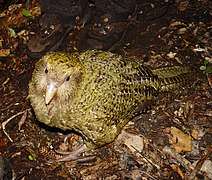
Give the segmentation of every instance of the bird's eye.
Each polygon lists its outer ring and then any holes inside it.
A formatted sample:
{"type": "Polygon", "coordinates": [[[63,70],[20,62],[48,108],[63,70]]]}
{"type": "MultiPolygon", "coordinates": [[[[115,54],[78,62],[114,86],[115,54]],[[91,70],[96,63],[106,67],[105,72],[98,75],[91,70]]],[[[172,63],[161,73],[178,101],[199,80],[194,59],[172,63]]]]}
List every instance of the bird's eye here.
{"type": "Polygon", "coordinates": [[[70,76],[69,75],[66,79],[66,81],[69,81],[70,80],[70,76]]]}
{"type": "Polygon", "coordinates": [[[48,73],[48,69],[45,69],[45,73],[47,74],[48,73]]]}

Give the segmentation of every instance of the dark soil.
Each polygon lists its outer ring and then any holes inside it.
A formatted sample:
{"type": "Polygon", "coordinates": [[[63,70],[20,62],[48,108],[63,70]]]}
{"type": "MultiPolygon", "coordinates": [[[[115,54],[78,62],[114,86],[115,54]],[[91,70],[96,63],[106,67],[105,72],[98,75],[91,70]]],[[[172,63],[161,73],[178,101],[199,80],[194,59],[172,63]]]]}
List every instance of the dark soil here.
{"type": "MultiPolygon", "coordinates": [[[[212,81],[211,74],[206,74],[198,68],[203,65],[205,60],[209,60],[211,64],[211,4],[210,0],[200,1],[196,0],[192,1],[185,0],[167,1],[143,1],[138,3],[137,12],[137,17],[134,21],[125,38],[125,43],[113,52],[136,57],[145,65],[153,68],[170,65],[180,65],[190,67],[193,73],[190,83],[184,88],[173,93],[161,94],[153,103],[150,109],[141,117],[129,123],[125,129],[132,135],[142,137],[143,150],[131,151],[128,146],[117,140],[110,144],[88,153],[97,157],[89,162],[55,162],[51,163],[47,161],[60,157],[53,150],[58,148],[62,149],[81,140],[80,135],[72,134],[67,143],[63,141],[68,133],[45,126],[37,121],[27,99],[28,91],[28,86],[34,66],[38,59],[32,59],[28,57],[26,49],[30,33],[39,31],[38,22],[40,15],[39,4],[37,0],[32,0],[29,5],[29,9],[34,18],[23,17],[21,11],[26,8],[26,1],[3,1],[0,4],[0,122],[3,126],[0,130],[0,180],[2,176],[2,167],[9,177],[11,168],[14,179],[124,179],[212,179],[212,163],[211,159],[212,141],[211,125],[212,115],[212,98],[211,91],[212,81]],[[183,144],[177,148],[180,134],[183,134],[183,144]],[[16,36],[12,36],[11,30],[15,30],[16,36]],[[173,134],[177,128],[178,135],[173,134]],[[8,124],[3,127],[8,119],[8,124]],[[192,148],[187,150],[187,145],[192,148]]],[[[70,34],[59,50],[72,52],[76,43],[74,41],[80,33],[70,34]]]]}

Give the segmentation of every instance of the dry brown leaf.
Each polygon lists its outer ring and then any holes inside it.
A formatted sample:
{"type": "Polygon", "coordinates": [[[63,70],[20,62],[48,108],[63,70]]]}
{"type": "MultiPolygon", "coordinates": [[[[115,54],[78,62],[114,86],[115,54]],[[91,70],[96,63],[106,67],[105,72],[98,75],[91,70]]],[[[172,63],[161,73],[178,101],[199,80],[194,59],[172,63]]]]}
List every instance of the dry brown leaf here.
{"type": "Polygon", "coordinates": [[[177,152],[179,153],[183,151],[187,152],[191,152],[192,148],[192,145],[191,136],[188,135],[183,132],[175,127],[171,127],[171,134],[174,136],[169,139],[169,141],[172,145],[173,144],[174,147],[176,151],[177,152]]]}
{"type": "Polygon", "coordinates": [[[199,133],[198,129],[194,128],[193,130],[192,128],[192,134],[191,132],[192,137],[196,140],[198,140],[199,133]]]}
{"type": "Polygon", "coordinates": [[[182,171],[179,167],[179,166],[175,164],[171,164],[172,169],[178,174],[179,174],[179,175],[181,178],[183,180],[185,179],[182,171]]]}
{"type": "Polygon", "coordinates": [[[124,130],[122,130],[121,134],[117,137],[116,144],[118,141],[119,145],[120,143],[124,144],[130,149],[132,153],[136,152],[136,149],[139,153],[140,152],[143,150],[144,146],[144,139],[138,135],[130,133],[124,130]]]}

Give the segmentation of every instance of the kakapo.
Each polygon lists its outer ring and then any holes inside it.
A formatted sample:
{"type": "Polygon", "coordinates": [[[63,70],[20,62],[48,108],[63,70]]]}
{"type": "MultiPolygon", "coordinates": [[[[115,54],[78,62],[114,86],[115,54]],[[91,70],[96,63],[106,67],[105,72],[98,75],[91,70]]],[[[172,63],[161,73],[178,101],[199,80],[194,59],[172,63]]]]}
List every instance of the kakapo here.
{"type": "Polygon", "coordinates": [[[190,72],[189,68],[181,66],[166,67],[153,70],[144,66],[136,59],[132,57],[127,57],[111,53],[98,50],[89,50],[80,53],[78,52],[70,54],[62,52],[51,52],[44,56],[36,63],[32,78],[29,84],[29,93],[28,97],[32,107],[38,120],[48,125],[66,130],[71,129],[81,134],[84,140],[84,145],[61,159],[61,161],[77,160],[79,154],[88,150],[97,148],[113,141],[120,132],[124,125],[135,117],[138,113],[142,111],[142,103],[150,100],[155,97],[161,92],[171,91],[176,89],[185,85],[189,77],[190,72]]]}

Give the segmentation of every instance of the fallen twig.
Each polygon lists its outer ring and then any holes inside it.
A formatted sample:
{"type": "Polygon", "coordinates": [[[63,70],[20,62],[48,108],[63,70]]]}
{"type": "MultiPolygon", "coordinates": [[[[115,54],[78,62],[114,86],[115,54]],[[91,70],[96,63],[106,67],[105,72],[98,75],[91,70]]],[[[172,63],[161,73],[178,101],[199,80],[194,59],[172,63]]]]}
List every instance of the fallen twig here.
{"type": "Polygon", "coordinates": [[[203,163],[208,159],[208,156],[209,158],[212,152],[212,145],[210,145],[210,147],[209,145],[205,151],[205,153],[200,160],[199,159],[195,167],[188,177],[187,179],[190,180],[194,179],[194,178],[198,172],[199,172],[202,167],[203,163]]]}
{"type": "Polygon", "coordinates": [[[184,167],[189,171],[190,171],[192,170],[191,163],[186,159],[179,154],[173,149],[172,149],[167,146],[163,148],[163,152],[168,155],[172,157],[172,158],[176,160],[184,167]]]}
{"type": "Polygon", "coordinates": [[[155,168],[158,170],[160,169],[160,166],[154,163],[153,162],[153,161],[147,158],[144,153],[140,152],[134,147],[132,145],[132,149],[133,148],[136,150],[140,157],[141,156],[143,158],[155,168]]]}
{"type": "Polygon", "coordinates": [[[2,129],[4,133],[12,143],[14,141],[12,139],[6,131],[5,129],[7,128],[5,128],[6,126],[11,120],[20,115],[25,113],[30,109],[26,109],[28,110],[25,110],[16,114],[12,116],[1,124],[2,129]]]}

